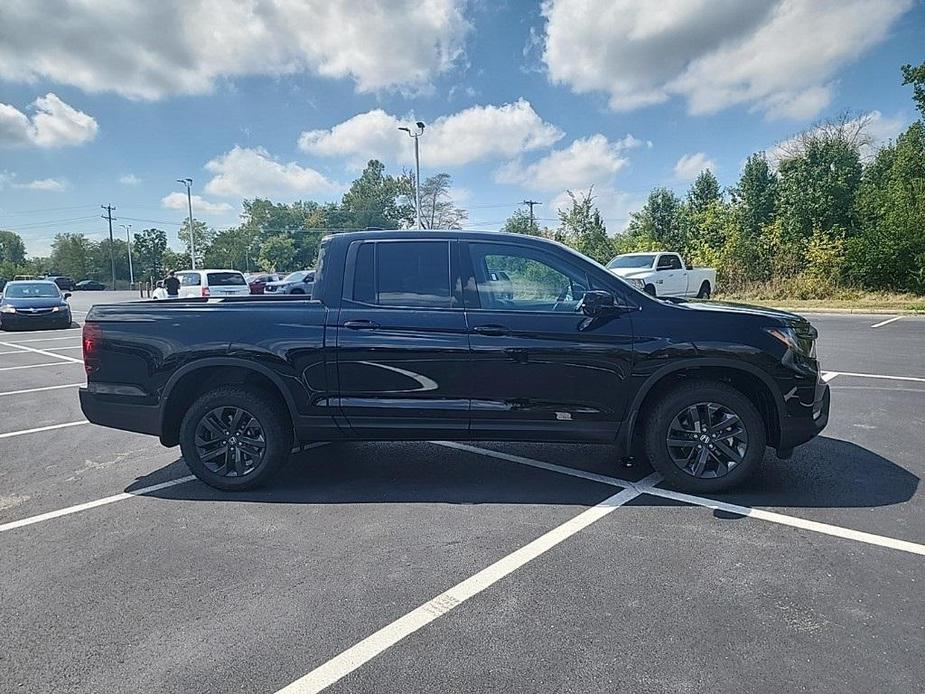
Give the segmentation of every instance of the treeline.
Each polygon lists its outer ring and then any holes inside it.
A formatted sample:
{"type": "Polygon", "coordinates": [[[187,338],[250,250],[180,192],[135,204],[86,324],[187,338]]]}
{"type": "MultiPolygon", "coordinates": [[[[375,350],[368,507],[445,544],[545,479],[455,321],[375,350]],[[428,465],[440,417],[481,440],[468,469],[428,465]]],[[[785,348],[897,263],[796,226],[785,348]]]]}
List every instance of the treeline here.
{"type": "MultiPolygon", "coordinates": [[[[614,255],[633,251],[668,250],[682,253],[691,264],[717,267],[719,288],[725,292],[761,292],[775,297],[826,298],[856,288],[925,293],[925,125],[920,118],[866,162],[863,156],[872,143],[867,133],[868,120],[847,115],[825,122],[778,146],[772,154],[761,152],[748,157],[737,185],[724,191],[710,170],[701,173],[683,198],[666,188],[654,188],[642,209],[633,215],[625,234],[609,237],[590,195],[572,199],[571,209],[559,212],[560,228],[538,230],[525,213],[517,213],[505,224],[505,230],[556,237],[604,263],[614,255]]],[[[911,84],[917,108],[925,118],[925,63],[917,67],[903,66],[904,84],[911,84]]]]}

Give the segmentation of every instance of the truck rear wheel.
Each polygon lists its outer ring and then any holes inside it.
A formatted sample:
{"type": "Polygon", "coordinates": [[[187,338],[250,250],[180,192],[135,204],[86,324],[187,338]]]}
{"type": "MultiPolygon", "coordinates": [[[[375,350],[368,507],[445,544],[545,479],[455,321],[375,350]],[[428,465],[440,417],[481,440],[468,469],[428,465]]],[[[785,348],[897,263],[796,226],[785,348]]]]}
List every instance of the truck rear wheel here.
{"type": "Polygon", "coordinates": [[[713,381],[697,380],[683,383],[662,396],[650,414],[644,434],[645,450],[650,463],[672,487],[703,493],[715,493],[738,485],[758,470],[765,451],[766,437],[764,423],[757,409],[747,397],[727,384],[713,381]]]}
{"type": "Polygon", "coordinates": [[[711,289],[710,285],[708,281],[704,281],[701,286],[698,293],[696,298],[705,299],[710,299],[711,293],[711,289]]]}
{"type": "Polygon", "coordinates": [[[230,385],[220,387],[203,394],[190,407],[184,416],[180,428],[180,445],[183,456],[189,468],[200,480],[213,487],[224,490],[246,490],[259,486],[272,476],[288,458],[291,450],[292,434],[288,419],[281,407],[261,390],[245,386],[230,385]]]}

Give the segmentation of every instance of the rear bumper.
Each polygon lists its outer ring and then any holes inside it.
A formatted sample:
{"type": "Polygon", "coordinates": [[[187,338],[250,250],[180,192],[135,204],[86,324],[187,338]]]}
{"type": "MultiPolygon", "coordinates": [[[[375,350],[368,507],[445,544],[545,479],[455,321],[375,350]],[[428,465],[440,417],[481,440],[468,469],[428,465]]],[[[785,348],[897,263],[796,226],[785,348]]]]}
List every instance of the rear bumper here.
{"type": "Polygon", "coordinates": [[[789,450],[810,440],[816,436],[824,429],[828,422],[830,407],[830,390],[827,383],[819,382],[816,389],[816,395],[810,415],[798,417],[786,416],[781,422],[781,432],[778,450],[789,450]]]}
{"type": "Polygon", "coordinates": [[[92,423],[122,430],[152,435],[159,435],[161,419],[159,406],[134,403],[130,398],[94,393],[86,388],[80,388],[79,393],[81,408],[86,419],[92,423]]]}

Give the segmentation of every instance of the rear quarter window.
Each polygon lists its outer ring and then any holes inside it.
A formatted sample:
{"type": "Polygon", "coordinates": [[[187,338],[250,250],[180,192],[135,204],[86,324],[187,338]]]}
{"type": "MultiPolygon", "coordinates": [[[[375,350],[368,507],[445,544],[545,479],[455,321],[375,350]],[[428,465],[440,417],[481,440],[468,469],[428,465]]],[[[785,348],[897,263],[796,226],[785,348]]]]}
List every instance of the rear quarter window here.
{"type": "Polygon", "coordinates": [[[218,272],[207,274],[208,286],[241,286],[246,285],[246,281],[241,273],[233,272],[218,272]]]}

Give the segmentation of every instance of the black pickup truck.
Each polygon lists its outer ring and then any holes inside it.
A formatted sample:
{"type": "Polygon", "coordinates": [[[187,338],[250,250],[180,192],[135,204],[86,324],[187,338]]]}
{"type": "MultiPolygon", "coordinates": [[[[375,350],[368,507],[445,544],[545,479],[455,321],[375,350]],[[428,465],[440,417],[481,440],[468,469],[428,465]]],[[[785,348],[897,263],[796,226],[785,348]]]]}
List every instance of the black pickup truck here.
{"type": "Polygon", "coordinates": [[[267,480],[287,459],[294,445],[311,441],[423,439],[592,442],[616,445],[622,455],[644,455],[673,486],[707,493],[734,486],[756,470],[768,445],[782,457],[823,430],[829,414],[829,388],[821,379],[815,349],[816,330],[802,317],[783,312],[727,304],[661,300],[638,291],[597,263],[553,241],[494,232],[382,231],[335,234],[322,241],[312,299],[297,296],[175,300],[94,306],[87,318],[82,339],[88,384],[80,392],[82,410],[92,423],[159,436],[165,446],[179,445],[190,469],[204,482],[224,490],[248,489],[267,480]]]}

